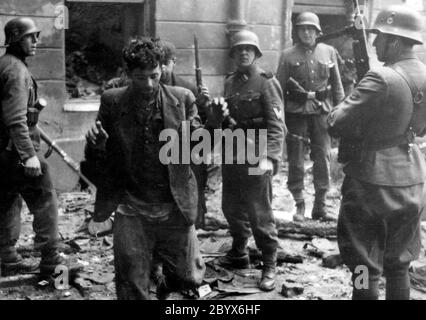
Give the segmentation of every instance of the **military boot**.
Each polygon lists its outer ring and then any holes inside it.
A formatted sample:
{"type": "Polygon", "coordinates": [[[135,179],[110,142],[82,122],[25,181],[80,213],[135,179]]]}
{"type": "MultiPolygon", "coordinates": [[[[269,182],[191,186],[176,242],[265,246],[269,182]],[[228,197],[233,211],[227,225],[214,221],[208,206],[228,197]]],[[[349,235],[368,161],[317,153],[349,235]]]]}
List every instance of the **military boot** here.
{"type": "Polygon", "coordinates": [[[1,276],[10,276],[18,274],[22,274],[31,273],[37,270],[40,265],[36,262],[23,259],[21,255],[17,253],[16,248],[14,247],[12,248],[2,249],[0,254],[1,266],[1,276]]]}
{"type": "Polygon", "coordinates": [[[304,201],[300,201],[296,203],[296,212],[293,217],[293,221],[297,222],[301,222],[305,221],[305,203],[304,201]]]}
{"type": "Polygon", "coordinates": [[[259,288],[263,291],[269,292],[275,289],[276,283],[276,274],[277,254],[277,250],[262,250],[262,255],[263,265],[261,279],[259,284],[259,288]]]}
{"type": "Polygon", "coordinates": [[[219,265],[225,268],[238,269],[250,269],[250,261],[248,252],[247,247],[247,239],[233,239],[232,249],[223,257],[221,257],[217,260],[219,265]]]}
{"type": "Polygon", "coordinates": [[[50,250],[46,251],[42,251],[42,256],[40,264],[40,272],[45,275],[53,275],[57,273],[57,267],[60,266],[67,268],[68,274],[71,275],[75,274],[83,269],[83,265],[76,263],[72,263],[60,256],[58,250],[50,250]]]}
{"type": "Polygon", "coordinates": [[[325,192],[321,192],[316,194],[314,204],[312,211],[312,219],[314,220],[318,220],[331,222],[335,222],[337,221],[337,217],[333,214],[327,213],[326,208],[326,194],[325,192]]]}

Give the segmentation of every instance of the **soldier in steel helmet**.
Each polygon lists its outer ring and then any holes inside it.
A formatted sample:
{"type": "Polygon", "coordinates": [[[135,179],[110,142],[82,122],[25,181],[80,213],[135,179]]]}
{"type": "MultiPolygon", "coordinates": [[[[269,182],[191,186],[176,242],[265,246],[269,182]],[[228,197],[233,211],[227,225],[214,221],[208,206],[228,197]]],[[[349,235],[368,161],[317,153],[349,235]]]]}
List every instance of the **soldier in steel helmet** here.
{"type": "MultiPolygon", "coordinates": [[[[275,221],[271,207],[272,195],[272,175],[278,173],[278,167],[281,161],[282,149],[285,133],[282,90],[273,74],[263,71],[257,66],[256,61],[262,56],[257,35],[249,30],[242,30],[234,35],[230,55],[236,65],[237,70],[226,77],[225,84],[225,93],[226,101],[217,101],[211,104],[220,110],[218,117],[208,118],[207,125],[211,125],[224,129],[230,129],[234,132],[240,128],[246,133],[250,130],[255,130],[259,133],[261,129],[266,129],[267,135],[267,146],[259,163],[251,164],[245,159],[244,163],[237,162],[237,157],[235,152],[232,163],[226,163],[222,165],[223,188],[222,208],[225,216],[230,226],[230,231],[233,239],[232,248],[219,262],[224,266],[244,269],[249,267],[249,259],[247,243],[252,231],[257,245],[262,253],[263,269],[259,287],[266,292],[275,289],[276,271],[277,247],[278,242],[275,221]],[[251,169],[259,168],[260,172],[251,175],[251,169]]],[[[259,149],[260,141],[251,141],[246,134],[244,144],[254,143],[259,149]]],[[[234,144],[234,148],[242,147],[234,144]]],[[[225,157],[229,150],[225,149],[225,157]]]]}
{"type": "Polygon", "coordinates": [[[285,102],[286,124],[289,131],[287,138],[287,151],[289,167],[289,173],[287,185],[296,203],[296,212],[293,218],[296,221],[303,221],[305,217],[304,174],[304,155],[306,138],[310,139],[311,158],[313,162],[313,176],[315,191],[315,199],[312,214],[312,219],[323,220],[335,220],[336,218],[326,212],[326,195],[330,185],[330,167],[331,139],[327,132],[326,119],[333,106],[341,102],[345,96],[338,67],[336,52],[333,47],[320,43],[315,42],[321,31],[320,20],[316,14],[307,11],[298,16],[295,23],[295,30],[297,37],[297,44],[283,51],[281,57],[277,74],[285,96],[285,102]]]}
{"type": "Polygon", "coordinates": [[[56,194],[52,184],[48,165],[38,154],[40,143],[40,134],[37,127],[39,109],[36,108],[38,97],[36,82],[27,67],[26,58],[35,55],[37,45],[40,32],[32,19],[21,17],[10,20],[4,28],[5,36],[6,53],[0,58],[0,95],[1,111],[0,134],[0,255],[3,274],[31,271],[37,268],[35,264],[26,262],[17,252],[15,246],[19,236],[20,195],[24,199],[34,217],[35,247],[41,250],[41,259],[40,268],[43,273],[54,273],[56,266],[64,264],[63,258],[58,254],[58,226],[57,219],[58,215],[56,194]]]}
{"type": "Polygon", "coordinates": [[[421,15],[405,6],[392,6],[380,12],[371,31],[377,35],[373,44],[376,49],[378,60],[384,63],[384,66],[370,70],[352,92],[349,97],[336,107],[329,117],[330,132],[333,136],[360,140],[362,146],[361,157],[348,162],[344,169],[346,176],[342,189],[342,199],[338,225],[338,243],[343,260],[353,273],[353,299],[379,299],[378,283],[382,273],[386,278],[386,300],[408,300],[410,296],[410,285],[409,270],[410,262],[418,258],[421,246],[420,231],[420,222],[425,200],[425,183],[426,165],[424,157],[415,142],[415,137],[423,137],[426,133],[426,66],[418,60],[413,50],[413,46],[423,44],[422,33],[423,28],[421,15]]]}

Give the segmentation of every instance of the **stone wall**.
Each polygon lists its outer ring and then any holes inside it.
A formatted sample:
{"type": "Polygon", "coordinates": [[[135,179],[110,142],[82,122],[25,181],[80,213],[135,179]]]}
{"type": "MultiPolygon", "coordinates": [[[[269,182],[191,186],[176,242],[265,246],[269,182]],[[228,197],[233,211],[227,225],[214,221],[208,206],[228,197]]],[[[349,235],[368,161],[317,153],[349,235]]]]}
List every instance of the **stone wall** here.
{"type": "MultiPolygon", "coordinates": [[[[193,39],[194,34],[198,36],[200,51],[200,61],[202,65],[204,82],[208,85],[213,95],[221,95],[223,90],[223,77],[234,69],[232,62],[228,56],[230,43],[227,31],[227,25],[230,15],[230,0],[189,0],[185,1],[165,0],[157,0],[155,17],[156,35],[166,40],[172,41],[177,47],[178,62],[176,68],[177,73],[191,81],[195,82],[194,67],[193,39]]],[[[276,70],[281,42],[281,32],[282,0],[252,0],[247,2],[247,8],[246,17],[247,27],[259,35],[261,48],[264,52],[264,56],[260,62],[261,67],[272,71],[276,70]]]]}

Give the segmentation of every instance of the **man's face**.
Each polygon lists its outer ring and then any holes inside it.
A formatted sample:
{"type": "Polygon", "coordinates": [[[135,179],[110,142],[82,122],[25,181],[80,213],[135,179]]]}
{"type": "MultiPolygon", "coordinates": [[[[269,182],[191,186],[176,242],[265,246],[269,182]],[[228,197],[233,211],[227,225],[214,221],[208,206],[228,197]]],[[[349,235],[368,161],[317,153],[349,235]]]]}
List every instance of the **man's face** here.
{"type": "Polygon", "coordinates": [[[373,45],[376,49],[376,51],[377,57],[380,62],[385,62],[387,52],[388,48],[387,43],[387,36],[384,34],[380,32],[379,32],[375,39],[373,43],[373,45]]]}
{"type": "Polygon", "coordinates": [[[236,64],[238,68],[242,68],[242,69],[250,67],[253,64],[257,57],[256,54],[256,50],[254,46],[250,45],[240,45],[234,48],[233,57],[236,64]]]}
{"type": "Polygon", "coordinates": [[[38,38],[39,34],[37,33],[33,33],[31,34],[25,35],[19,42],[23,52],[25,56],[34,56],[36,52],[37,42],[38,44],[38,38]]]}
{"type": "Polygon", "coordinates": [[[318,37],[318,30],[313,26],[308,25],[306,26],[297,26],[297,34],[302,44],[306,46],[314,46],[318,37]]]}
{"type": "Polygon", "coordinates": [[[159,86],[161,75],[161,69],[159,64],[156,68],[152,69],[145,69],[137,68],[131,71],[129,76],[133,84],[133,88],[143,95],[147,96],[151,95],[156,92],[159,86]]]}
{"type": "Polygon", "coordinates": [[[161,81],[164,83],[169,84],[171,80],[172,73],[174,69],[175,64],[175,60],[173,59],[167,61],[167,63],[162,65],[162,72],[161,81]]]}

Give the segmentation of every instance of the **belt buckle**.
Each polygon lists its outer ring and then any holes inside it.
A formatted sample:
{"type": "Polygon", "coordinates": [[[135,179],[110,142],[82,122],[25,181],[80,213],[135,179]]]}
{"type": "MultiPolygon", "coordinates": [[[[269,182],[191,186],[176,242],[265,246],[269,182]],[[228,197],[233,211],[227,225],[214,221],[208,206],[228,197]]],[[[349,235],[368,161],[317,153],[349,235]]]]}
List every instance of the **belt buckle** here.
{"type": "Polygon", "coordinates": [[[310,91],[308,92],[307,93],[307,99],[310,100],[315,100],[316,98],[316,92],[310,91]]]}

